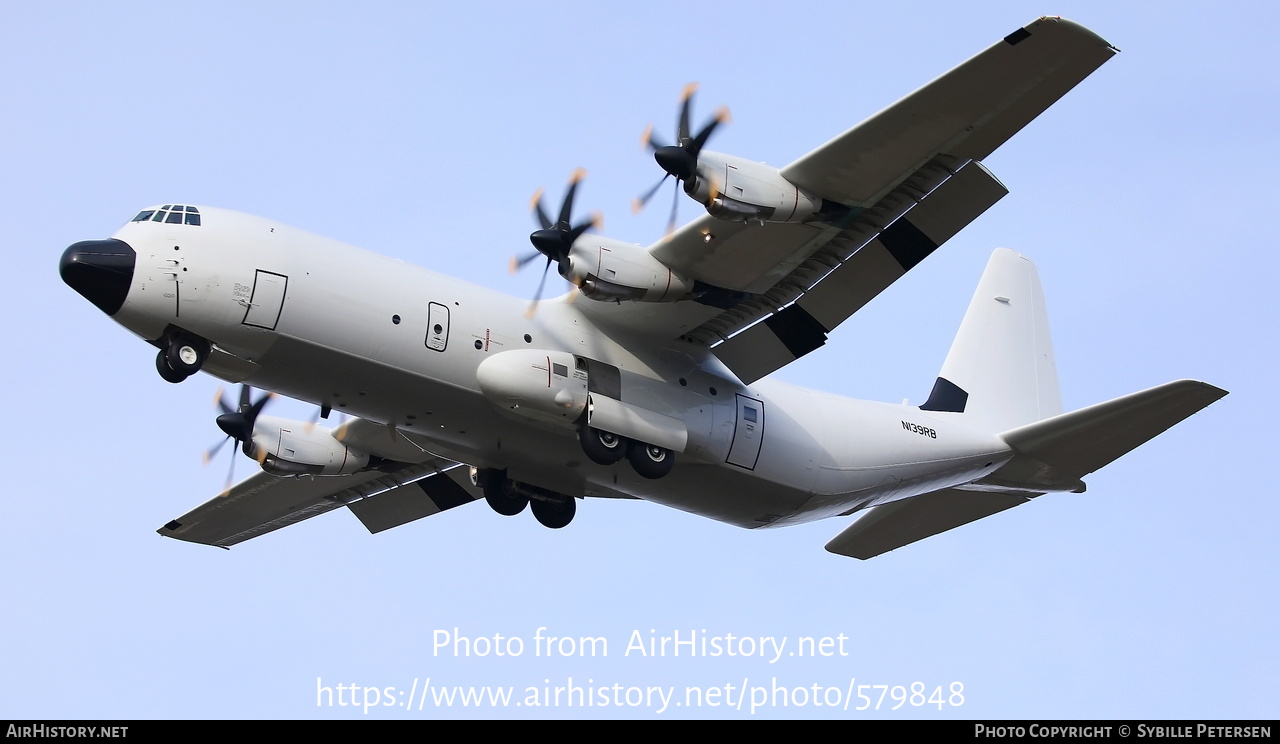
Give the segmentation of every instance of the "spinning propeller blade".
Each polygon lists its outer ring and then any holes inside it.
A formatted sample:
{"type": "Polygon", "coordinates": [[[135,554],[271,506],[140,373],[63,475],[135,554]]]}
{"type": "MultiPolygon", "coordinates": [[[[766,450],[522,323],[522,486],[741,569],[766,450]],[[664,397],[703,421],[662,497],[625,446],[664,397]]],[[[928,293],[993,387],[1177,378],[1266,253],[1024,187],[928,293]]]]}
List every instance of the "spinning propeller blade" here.
{"type": "Polygon", "coordinates": [[[537,251],[519,258],[513,257],[509,266],[514,273],[541,255],[546,258],[541,278],[526,317],[532,317],[544,289],[547,273],[552,263],[556,263],[558,272],[563,278],[571,277],[570,251],[575,241],[590,228],[600,226],[601,219],[597,213],[589,220],[574,226],[571,221],[574,201],[578,184],[585,175],[585,170],[577,169],[571,176],[569,187],[562,202],[556,221],[552,222],[542,205],[542,189],[538,189],[533,196],[531,203],[537,223],[541,227],[530,235],[530,240],[537,251]]]}
{"type": "MultiPolygon", "coordinates": [[[[692,97],[697,87],[697,83],[689,83],[682,92],[677,128],[677,144],[665,145],[653,137],[651,124],[642,135],[642,146],[652,151],[655,159],[665,172],[663,178],[644,194],[633,201],[633,213],[639,213],[656,194],[668,177],[674,176],[687,193],[693,193],[698,173],[698,156],[711,135],[720,124],[729,122],[730,117],[728,109],[722,106],[710,121],[695,135],[691,134],[689,122],[692,97]]],[[[678,193],[676,193],[668,223],[667,233],[673,232],[677,217],[678,193]]]]}
{"type": "MultiPolygon", "coordinates": [[[[217,392],[215,400],[216,406],[222,413],[215,419],[218,426],[227,436],[205,452],[202,459],[206,465],[215,457],[228,440],[235,440],[246,456],[254,457],[251,447],[254,423],[269,400],[274,397],[274,393],[266,393],[256,401],[251,401],[251,388],[247,385],[241,385],[238,404],[234,408],[227,402],[221,388],[217,392]]],[[[235,458],[233,454],[224,491],[230,488],[234,472],[235,458]]],[[[265,459],[265,453],[258,453],[265,459]]]]}

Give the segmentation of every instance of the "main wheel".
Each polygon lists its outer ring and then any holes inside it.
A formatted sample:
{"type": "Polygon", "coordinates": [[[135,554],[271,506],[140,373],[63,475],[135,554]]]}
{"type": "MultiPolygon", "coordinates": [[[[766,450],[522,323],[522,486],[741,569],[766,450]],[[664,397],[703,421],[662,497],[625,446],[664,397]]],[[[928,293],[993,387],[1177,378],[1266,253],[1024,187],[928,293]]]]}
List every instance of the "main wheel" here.
{"type": "Polygon", "coordinates": [[[630,447],[628,454],[628,458],[635,471],[643,477],[650,479],[658,479],[664,477],[672,470],[674,463],[674,454],[671,450],[654,445],[637,442],[630,447]]]}
{"type": "Polygon", "coordinates": [[[531,500],[531,509],[536,520],[546,527],[553,529],[563,528],[571,522],[576,513],[576,499],[570,496],[565,496],[563,502],[554,502],[539,500],[531,500]]]}
{"type": "Polygon", "coordinates": [[[529,502],[528,498],[520,495],[511,493],[506,485],[508,481],[505,476],[506,470],[490,470],[480,471],[481,486],[487,503],[496,512],[505,516],[513,516],[521,513],[529,502]]]}
{"type": "Polygon", "coordinates": [[[188,376],[187,374],[177,371],[170,367],[167,358],[166,350],[162,350],[157,354],[156,361],[156,367],[157,371],[162,378],[168,382],[173,383],[179,383],[185,380],[188,376]]]}
{"type": "Polygon", "coordinates": [[[611,465],[621,460],[626,454],[629,440],[615,433],[600,430],[584,424],[579,429],[579,439],[583,450],[587,457],[598,464],[605,465],[611,465]]]}
{"type": "Polygon", "coordinates": [[[201,340],[185,335],[176,335],[169,342],[164,352],[165,359],[169,367],[173,370],[187,376],[199,371],[208,354],[208,345],[201,340]]]}

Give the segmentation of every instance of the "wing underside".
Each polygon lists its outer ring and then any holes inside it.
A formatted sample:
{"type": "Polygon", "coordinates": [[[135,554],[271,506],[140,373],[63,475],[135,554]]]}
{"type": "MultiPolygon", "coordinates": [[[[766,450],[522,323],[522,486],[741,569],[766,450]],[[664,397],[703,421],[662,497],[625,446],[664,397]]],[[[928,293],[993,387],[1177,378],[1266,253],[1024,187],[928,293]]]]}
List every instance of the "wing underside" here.
{"type": "MultiPolygon", "coordinates": [[[[161,535],[185,541],[221,547],[227,547],[345,506],[349,508],[371,532],[378,532],[476,500],[480,495],[461,485],[447,472],[433,464],[415,464],[390,472],[369,471],[348,476],[316,477],[279,477],[263,472],[258,473],[158,530],[161,535]]],[[[444,465],[445,469],[461,467],[455,463],[444,465]]]]}
{"type": "Polygon", "coordinates": [[[344,476],[302,476],[280,477],[261,471],[159,529],[159,534],[181,540],[224,548],[342,507],[348,507],[372,534],[480,499],[483,493],[471,484],[462,464],[427,453],[386,427],[355,418],[339,428],[335,435],[347,445],[358,445],[381,456],[379,467],[344,476]]]}

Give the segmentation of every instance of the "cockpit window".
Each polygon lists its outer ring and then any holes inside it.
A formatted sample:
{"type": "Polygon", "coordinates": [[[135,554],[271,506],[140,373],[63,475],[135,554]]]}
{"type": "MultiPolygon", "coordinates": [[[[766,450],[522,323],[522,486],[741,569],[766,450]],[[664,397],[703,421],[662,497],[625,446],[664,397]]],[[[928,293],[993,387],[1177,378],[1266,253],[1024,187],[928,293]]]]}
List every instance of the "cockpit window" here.
{"type": "Polygon", "coordinates": [[[144,210],[134,217],[132,221],[137,222],[151,221],[169,224],[183,224],[197,226],[201,225],[201,219],[197,208],[193,206],[179,205],[165,205],[158,209],[144,210]]]}

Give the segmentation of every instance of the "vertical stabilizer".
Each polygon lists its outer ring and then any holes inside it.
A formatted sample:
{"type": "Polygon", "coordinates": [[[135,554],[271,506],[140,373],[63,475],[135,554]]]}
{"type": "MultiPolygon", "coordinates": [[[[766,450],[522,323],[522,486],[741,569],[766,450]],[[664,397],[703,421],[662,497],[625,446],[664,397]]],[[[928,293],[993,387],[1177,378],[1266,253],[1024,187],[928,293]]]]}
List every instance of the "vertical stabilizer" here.
{"type": "Polygon", "coordinates": [[[1043,293],[1036,268],[1030,260],[1012,250],[1001,248],[993,252],[928,400],[921,410],[960,412],[976,428],[999,433],[1061,413],[1061,401],[1043,293]]]}

